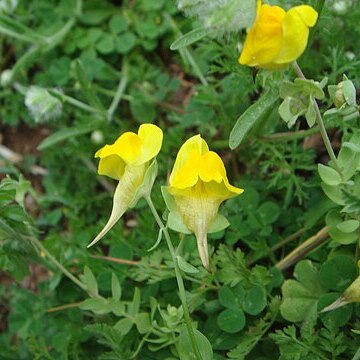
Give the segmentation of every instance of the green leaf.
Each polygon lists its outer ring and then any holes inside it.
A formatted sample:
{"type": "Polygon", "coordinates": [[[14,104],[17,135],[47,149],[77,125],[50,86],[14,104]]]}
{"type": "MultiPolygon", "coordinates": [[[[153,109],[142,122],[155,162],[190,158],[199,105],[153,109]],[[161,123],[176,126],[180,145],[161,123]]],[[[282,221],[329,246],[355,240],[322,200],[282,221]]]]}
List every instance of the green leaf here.
{"type": "Polygon", "coordinates": [[[128,26],[128,23],[127,18],[119,14],[116,14],[112,16],[109,22],[109,28],[112,33],[117,34],[126,30],[127,30],[128,26]]]}
{"type": "MultiPolygon", "coordinates": [[[[320,318],[324,325],[330,328],[332,326],[341,327],[347,324],[351,318],[353,311],[353,304],[349,304],[337,309],[324,313],[320,313],[320,318]]],[[[340,297],[341,294],[337,293],[329,293],[321,296],[318,303],[318,313],[327,306],[331,304],[340,297]]]]}
{"type": "Polygon", "coordinates": [[[96,44],[96,49],[102,54],[109,54],[113,52],[114,52],[115,46],[115,39],[113,35],[112,34],[104,33],[103,33],[101,37],[97,43],[96,44]]]}
{"type": "Polygon", "coordinates": [[[150,331],[151,331],[152,327],[150,322],[150,318],[149,313],[137,313],[135,316],[135,324],[139,333],[142,334],[144,334],[150,331]]]}
{"type": "Polygon", "coordinates": [[[177,256],[177,261],[180,269],[186,273],[193,274],[198,273],[199,271],[198,269],[189,263],[184,260],[181,256],[177,256]]]}
{"type": "Polygon", "coordinates": [[[128,306],[128,311],[129,315],[133,317],[138,313],[140,308],[141,296],[140,290],[137,286],[134,291],[133,299],[131,303],[128,306]]]}
{"type": "Polygon", "coordinates": [[[323,84],[313,80],[296,78],[293,82],[287,81],[283,81],[280,87],[279,91],[280,97],[284,99],[289,96],[292,97],[304,97],[308,98],[310,97],[314,97],[318,99],[323,99],[325,95],[322,88],[323,84]]]}
{"type": "Polygon", "coordinates": [[[318,171],[321,178],[324,183],[331,186],[335,186],[340,184],[341,182],[341,178],[338,172],[334,169],[328,166],[326,166],[322,164],[318,164],[318,171]]]}
{"type": "MultiPolygon", "coordinates": [[[[342,146],[338,155],[338,161],[339,165],[342,169],[343,176],[345,181],[349,180],[356,172],[360,165],[360,153],[347,146],[347,143],[343,143],[343,146],[342,146]]],[[[360,151],[360,146],[359,149],[360,151]]]]}
{"type": "Polygon", "coordinates": [[[295,268],[294,275],[298,280],[291,279],[285,281],[282,287],[283,301],[280,307],[281,314],[286,320],[294,322],[302,321],[306,319],[314,319],[317,315],[317,303],[320,295],[325,291],[321,285],[318,271],[310,260],[303,260],[298,263],[295,268]]]}
{"type": "Polygon", "coordinates": [[[347,233],[351,233],[358,229],[360,224],[360,222],[357,220],[351,219],[353,220],[347,220],[337,225],[336,224],[337,229],[343,232],[347,233]]]}
{"type": "Polygon", "coordinates": [[[243,310],[239,309],[226,309],[219,314],[217,318],[217,323],[220,329],[228,333],[235,333],[241,330],[245,327],[246,319],[243,310]]]}
{"type": "Polygon", "coordinates": [[[79,306],[80,309],[84,310],[88,310],[93,312],[96,314],[106,314],[112,311],[111,308],[107,302],[106,299],[102,298],[89,298],[82,302],[79,306]]]}
{"type": "Polygon", "coordinates": [[[226,217],[219,213],[217,215],[210,225],[208,231],[208,233],[215,233],[223,230],[229,226],[230,224],[226,217]]]}
{"type": "Polygon", "coordinates": [[[112,274],[112,295],[113,299],[118,300],[120,300],[121,296],[121,286],[117,276],[113,273],[112,274]]]}
{"type": "Polygon", "coordinates": [[[348,245],[356,242],[358,238],[358,235],[355,233],[346,233],[339,230],[338,228],[334,227],[329,230],[329,234],[334,241],[340,244],[344,245],[348,245]]]}
{"type": "Polygon", "coordinates": [[[241,284],[239,284],[232,288],[231,288],[227,286],[224,286],[220,288],[219,293],[219,300],[221,304],[222,305],[227,308],[232,309],[237,309],[242,306],[243,301],[244,299],[245,293],[244,289],[241,284]]]}
{"type": "Polygon", "coordinates": [[[345,205],[341,191],[339,186],[331,186],[327,184],[323,183],[321,183],[321,186],[324,192],[330,200],[339,205],[345,205]]]}
{"type": "Polygon", "coordinates": [[[133,319],[131,318],[125,318],[120,320],[114,325],[114,329],[120,332],[121,332],[122,335],[124,335],[128,334],[132,327],[134,323],[133,319]]]}
{"type": "Polygon", "coordinates": [[[68,128],[63,129],[56,132],[52,134],[45,139],[38,145],[37,149],[42,151],[48,148],[57,144],[62,141],[88,133],[94,130],[99,127],[99,123],[100,122],[96,121],[86,125],[68,128]]]}
{"type": "Polygon", "coordinates": [[[179,214],[179,213],[170,212],[168,215],[167,222],[167,226],[171,229],[177,232],[185,234],[190,234],[192,233],[186,226],[183,222],[179,214]]]}
{"type": "Polygon", "coordinates": [[[138,122],[143,123],[152,123],[155,118],[156,114],[155,109],[155,104],[150,101],[143,98],[132,97],[130,101],[130,109],[133,115],[138,122]]]}
{"type": "Polygon", "coordinates": [[[80,59],[79,61],[79,58],[75,63],[75,70],[77,79],[79,82],[82,91],[86,99],[89,103],[89,104],[95,108],[102,110],[104,110],[104,107],[99,99],[96,94],[89,79],[86,74],[80,59]]]}
{"type": "Polygon", "coordinates": [[[214,32],[214,28],[196,28],[182,36],[176,40],[170,45],[170,49],[173,50],[178,50],[189,45],[194,43],[205,37],[205,36],[214,32]]]}
{"type": "Polygon", "coordinates": [[[295,123],[298,117],[303,111],[303,109],[299,109],[299,110],[295,115],[292,111],[292,110],[291,106],[294,101],[292,97],[288,96],[287,96],[280,105],[278,111],[280,116],[287,124],[288,128],[291,128],[295,123]]]}
{"type": "Polygon", "coordinates": [[[88,292],[93,296],[97,296],[98,294],[98,288],[97,281],[93,273],[89,267],[85,265],[84,269],[84,273],[81,277],[82,281],[84,282],[87,287],[88,292]]]}
{"type": "Polygon", "coordinates": [[[137,39],[136,35],[131,32],[126,32],[117,36],[115,39],[115,45],[116,51],[120,54],[126,54],[132,50],[136,45],[137,43],[137,39]]]}
{"type": "Polygon", "coordinates": [[[358,274],[358,270],[356,265],[354,261],[349,256],[343,255],[338,255],[328,260],[322,265],[319,273],[320,279],[321,284],[325,287],[330,290],[341,292],[345,290],[352,282],[356,278],[358,274]]]}
{"type": "Polygon", "coordinates": [[[278,98],[278,94],[274,91],[268,90],[265,94],[260,97],[257,102],[252,105],[239,117],[234,126],[230,134],[229,143],[230,148],[233,149],[240,145],[244,138],[253,127],[257,121],[260,121],[267,112],[271,109],[278,98]]]}
{"type": "Polygon", "coordinates": [[[264,202],[258,209],[257,212],[263,224],[265,224],[265,225],[274,223],[278,218],[280,215],[280,209],[278,205],[274,202],[264,202]]]}
{"type": "Polygon", "coordinates": [[[308,318],[315,318],[316,316],[318,297],[317,295],[312,293],[308,290],[300,283],[294,280],[290,279],[285,281],[282,287],[283,301],[280,307],[280,311],[282,316],[288,321],[295,322],[302,321],[308,318]]]}
{"type": "Polygon", "coordinates": [[[348,105],[352,106],[356,106],[356,89],[354,85],[351,80],[345,80],[344,82],[343,80],[343,85],[342,89],[345,100],[348,105]]]}
{"type": "Polygon", "coordinates": [[[163,233],[162,229],[159,229],[158,237],[156,241],[152,247],[147,250],[149,252],[150,252],[156,249],[160,243],[162,239],[163,235],[163,233]]]}
{"type": "MultiPolygon", "coordinates": [[[[182,324],[180,328],[180,333],[179,335],[177,349],[180,360],[198,360],[193,351],[187,328],[185,324],[182,324]]],[[[212,347],[208,339],[197,329],[193,328],[194,335],[196,344],[199,351],[200,355],[203,360],[213,360],[213,354],[212,347]]]]}
{"type": "Polygon", "coordinates": [[[312,98],[310,98],[307,110],[305,114],[305,116],[307,123],[309,127],[310,128],[314,126],[316,122],[316,117],[317,117],[315,108],[313,102],[312,98]]]}
{"type": "Polygon", "coordinates": [[[265,308],[267,303],[266,298],[266,292],[264,288],[259,286],[256,286],[251,289],[246,293],[245,297],[244,306],[243,308],[245,312],[251,315],[257,315],[265,308]]]}

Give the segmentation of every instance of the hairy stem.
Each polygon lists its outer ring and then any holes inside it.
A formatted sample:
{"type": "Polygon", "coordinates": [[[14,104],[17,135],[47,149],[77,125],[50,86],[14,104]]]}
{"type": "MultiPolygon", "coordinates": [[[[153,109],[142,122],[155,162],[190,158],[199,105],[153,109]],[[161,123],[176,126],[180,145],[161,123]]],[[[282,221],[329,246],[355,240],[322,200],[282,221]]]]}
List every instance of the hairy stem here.
{"type": "Polygon", "coordinates": [[[56,267],[66,276],[83,290],[87,292],[88,291],[87,286],[76,277],[72,274],[54,257],[42,244],[39,240],[32,236],[31,235],[30,240],[36,248],[40,250],[40,255],[41,253],[56,267]]]}
{"type": "Polygon", "coordinates": [[[111,121],[113,117],[113,115],[119,103],[122,98],[128,82],[128,68],[126,60],[126,58],[124,58],[122,68],[122,73],[121,78],[111,104],[108,110],[108,120],[111,121]]]}
{"type": "Polygon", "coordinates": [[[179,290],[180,297],[183,309],[185,322],[186,324],[192,348],[195,355],[198,360],[202,360],[199,350],[197,346],[193,329],[191,322],[190,314],[187,303],[185,289],[183,280],[181,272],[177,262],[176,253],[169,234],[167,227],[163,223],[149,195],[145,199],[147,202],[158,225],[162,231],[164,235],[166,241],[173,260],[177,282],[179,290]]]}
{"type": "Polygon", "coordinates": [[[283,271],[292,265],[300,260],[311,251],[315,248],[324,243],[329,237],[328,232],[328,227],[326,226],[316,234],[305,241],[296,248],[283,259],[275,265],[279,270],[283,271]]]}
{"type": "MultiPolygon", "coordinates": [[[[327,133],[318,104],[317,103],[314,99],[313,104],[316,114],[316,121],[318,125],[320,133],[322,137],[325,146],[331,160],[335,168],[338,172],[343,179],[343,177],[341,168],[339,165],[331,144],[330,140],[327,133]]],[[[306,78],[296,61],[292,62],[292,66],[294,70],[298,77],[302,79],[306,79],[306,78]]]]}

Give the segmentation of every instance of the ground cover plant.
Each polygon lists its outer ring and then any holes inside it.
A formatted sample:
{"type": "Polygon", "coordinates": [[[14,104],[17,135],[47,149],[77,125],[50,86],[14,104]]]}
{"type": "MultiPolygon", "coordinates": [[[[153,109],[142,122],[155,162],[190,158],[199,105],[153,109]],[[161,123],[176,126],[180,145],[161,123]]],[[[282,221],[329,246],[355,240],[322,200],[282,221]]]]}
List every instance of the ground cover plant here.
{"type": "Polygon", "coordinates": [[[360,4],[354,0],[257,1],[253,0],[105,0],[0,0],[0,359],[94,359],[185,360],[360,359],[360,280],[359,276],[360,192],[360,143],[358,91],[360,84],[360,4]]]}

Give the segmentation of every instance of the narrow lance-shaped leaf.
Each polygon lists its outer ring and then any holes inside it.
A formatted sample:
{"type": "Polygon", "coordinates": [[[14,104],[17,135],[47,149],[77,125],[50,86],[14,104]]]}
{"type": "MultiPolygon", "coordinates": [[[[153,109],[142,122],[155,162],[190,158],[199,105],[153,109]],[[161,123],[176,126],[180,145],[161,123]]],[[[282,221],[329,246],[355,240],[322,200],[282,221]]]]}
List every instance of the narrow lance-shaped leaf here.
{"type": "Polygon", "coordinates": [[[268,90],[264,95],[259,98],[257,102],[252,105],[239,117],[232,130],[230,134],[229,143],[230,148],[233,149],[240,145],[244,138],[247,134],[253,127],[257,121],[261,120],[264,115],[271,109],[278,98],[278,94],[276,91],[268,90]]]}
{"type": "Polygon", "coordinates": [[[179,38],[174,41],[170,46],[171,51],[172,50],[178,50],[194,43],[205,37],[206,35],[210,34],[215,31],[214,30],[213,28],[206,28],[200,27],[202,28],[197,28],[183,35],[179,38]]]}

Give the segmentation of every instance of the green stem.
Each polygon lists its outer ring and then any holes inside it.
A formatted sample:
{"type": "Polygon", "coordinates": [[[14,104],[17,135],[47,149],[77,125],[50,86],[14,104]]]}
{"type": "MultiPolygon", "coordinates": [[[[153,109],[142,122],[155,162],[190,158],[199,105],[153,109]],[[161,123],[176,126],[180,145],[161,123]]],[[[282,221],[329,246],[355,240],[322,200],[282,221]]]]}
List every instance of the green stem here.
{"type": "Polygon", "coordinates": [[[92,113],[101,115],[102,117],[104,116],[104,112],[89,105],[69,96],[64,94],[60,91],[59,90],[49,89],[50,92],[56,95],[61,98],[61,100],[70,104],[82,110],[92,113]]]}
{"type": "MultiPolygon", "coordinates": [[[[322,137],[324,144],[332,162],[335,168],[343,179],[343,175],[334,152],[329,138],[327,134],[326,130],[319,107],[316,101],[314,99],[313,104],[316,114],[316,121],[318,125],[320,133],[322,137]]],[[[306,78],[296,61],[292,62],[292,66],[294,70],[298,77],[302,79],[306,79],[306,78]]]]}
{"type": "Polygon", "coordinates": [[[183,280],[181,272],[177,262],[176,253],[169,234],[167,227],[163,223],[152,201],[150,196],[146,196],[145,198],[156,221],[158,225],[162,231],[164,235],[170,252],[174,263],[176,277],[179,290],[180,297],[183,309],[185,322],[186,324],[192,348],[197,359],[202,360],[199,350],[197,346],[193,329],[191,322],[190,314],[187,303],[185,289],[183,280]]]}
{"type": "Polygon", "coordinates": [[[20,57],[11,70],[12,74],[12,79],[14,79],[17,73],[25,64],[29,62],[37,55],[40,50],[39,45],[34,45],[31,47],[20,57]]]}
{"type": "Polygon", "coordinates": [[[118,87],[114,96],[111,104],[108,110],[108,118],[109,122],[111,120],[116,109],[119,103],[122,98],[128,82],[128,69],[126,60],[124,57],[122,69],[122,74],[118,87]]]}
{"type": "MultiPolygon", "coordinates": [[[[182,57],[187,59],[187,60],[193,68],[194,72],[197,76],[202,84],[206,86],[209,84],[203,75],[197,63],[189,50],[185,47],[186,48],[182,48],[178,51],[184,56],[182,57]]],[[[177,33],[178,37],[183,35],[181,31],[179,29],[176,23],[170,15],[166,13],[163,13],[163,15],[168,21],[173,30],[177,33]]]]}
{"type": "MultiPolygon", "coordinates": [[[[64,102],[68,103],[82,110],[95,114],[100,115],[104,118],[104,112],[91,106],[65,94],[58,90],[54,89],[47,89],[50,93],[58,97],[63,102],[64,102]]],[[[25,96],[27,92],[28,88],[27,87],[20,84],[20,83],[16,82],[13,86],[19,93],[25,96]]]]}
{"type": "Polygon", "coordinates": [[[2,26],[0,26],[0,33],[25,42],[33,44],[38,42],[38,41],[30,37],[19,33],[12,30],[6,28],[2,26]]]}
{"type": "Polygon", "coordinates": [[[77,285],[83,290],[87,292],[88,291],[87,286],[83,283],[76,277],[72,274],[54,257],[42,244],[39,240],[32,236],[31,235],[30,239],[34,246],[38,248],[61,272],[77,285]]]}

